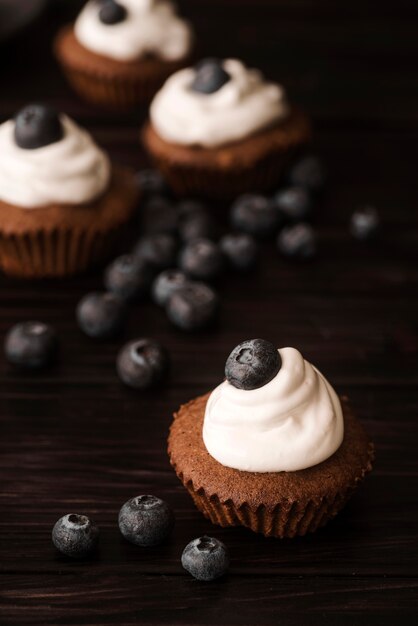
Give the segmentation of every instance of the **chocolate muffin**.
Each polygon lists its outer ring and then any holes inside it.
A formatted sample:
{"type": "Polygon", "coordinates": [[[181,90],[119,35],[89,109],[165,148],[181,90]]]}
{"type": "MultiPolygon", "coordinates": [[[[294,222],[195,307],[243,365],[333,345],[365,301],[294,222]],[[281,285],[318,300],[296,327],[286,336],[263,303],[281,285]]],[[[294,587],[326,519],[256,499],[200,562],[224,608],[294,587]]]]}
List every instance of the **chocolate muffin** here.
{"type": "Polygon", "coordinates": [[[143,129],[142,136],[144,145],[156,165],[162,172],[176,193],[180,195],[203,195],[222,198],[230,198],[245,192],[265,191],[275,186],[290,160],[311,139],[311,128],[307,116],[297,107],[288,103],[284,90],[279,85],[266,82],[258,71],[246,68],[240,61],[232,59],[223,60],[206,59],[194,67],[182,70],[171,76],[155,97],[150,107],[150,120],[143,129]]]}
{"type": "MultiPolygon", "coordinates": [[[[170,431],[168,448],[171,464],[200,511],[214,523],[223,526],[241,525],[266,536],[279,537],[293,537],[315,531],[333,518],[344,506],[372,466],[374,448],[363,427],[354,416],[345,398],[340,401],[326,379],[293,348],[285,348],[278,351],[280,368],[268,382],[257,387],[235,387],[237,381],[246,379],[240,371],[237,377],[231,376],[212,393],[198,398],[181,407],[175,417],[170,431]]],[[[246,368],[258,370],[256,348],[246,346],[236,352],[246,368]]]]}
{"type": "Polygon", "coordinates": [[[176,15],[173,3],[168,0],[161,1],[129,0],[108,0],[104,3],[89,0],[73,25],[66,26],[57,35],[54,46],[56,55],[70,83],[80,96],[92,103],[122,109],[129,108],[140,103],[148,102],[169,76],[190,61],[192,51],[193,37],[190,25],[176,15]]]}
{"type": "Polygon", "coordinates": [[[44,277],[65,276],[80,272],[107,259],[135,211],[138,199],[138,193],[133,172],[126,168],[111,165],[108,157],[94,142],[90,135],[69,118],[42,104],[34,104],[24,108],[15,117],[0,126],[0,267],[7,274],[23,277],[44,277]]]}

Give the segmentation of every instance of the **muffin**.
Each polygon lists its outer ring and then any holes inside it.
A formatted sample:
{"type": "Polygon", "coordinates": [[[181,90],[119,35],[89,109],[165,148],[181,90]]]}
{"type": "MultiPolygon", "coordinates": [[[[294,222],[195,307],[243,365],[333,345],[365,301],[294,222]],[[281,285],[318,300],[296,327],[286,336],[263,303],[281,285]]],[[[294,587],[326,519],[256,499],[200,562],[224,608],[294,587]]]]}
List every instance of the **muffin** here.
{"type": "Polygon", "coordinates": [[[225,527],[241,525],[266,536],[290,538],[312,532],[323,526],[341,510],[372,466],[373,446],[363,427],[354,416],[345,397],[340,399],[323,375],[294,348],[277,349],[264,340],[252,340],[239,345],[231,354],[226,365],[226,380],[211,393],[193,400],[180,408],[171,427],[168,448],[172,466],[202,513],[214,523],[225,527]]]}
{"type": "Polygon", "coordinates": [[[129,169],[111,165],[108,157],[94,142],[90,134],[65,115],[58,113],[46,105],[34,104],[23,108],[14,118],[0,125],[0,268],[7,274],[24,277],[43,277],[64,276],[80,272],[108,257],[136,209],[138,194],[133,173],[129,169]]]}
{"type": "Polygon", "coordinates": [[[148,102],[170,74],[187,65],[190,60],[193,37],[190,25],[176,15],[174,4],[168,0],[90,0],[78,16],[74,24],[67,26],[58,33],[55,42],[55,53],[70,83],[80,96],[93,103],[121,109],[131,107],[139,103],[148,102]]]}
{"type": "Polygon", "coordinates": [[[142,132],[143,142],[150,156],[178,195],[202,195],[218,198],[230,198],[246,192],[263,192],[275,186],[289,161],[311,137],[310,124],[305,114],[298,108],[288,103],[284,90],[280,85],[267,82],[259,71],[247,68],[240,60],[230,59],[223,60],[207,59],[193,67],[181,70],[169,78],[150,104],[150,119],[142,132]]]}

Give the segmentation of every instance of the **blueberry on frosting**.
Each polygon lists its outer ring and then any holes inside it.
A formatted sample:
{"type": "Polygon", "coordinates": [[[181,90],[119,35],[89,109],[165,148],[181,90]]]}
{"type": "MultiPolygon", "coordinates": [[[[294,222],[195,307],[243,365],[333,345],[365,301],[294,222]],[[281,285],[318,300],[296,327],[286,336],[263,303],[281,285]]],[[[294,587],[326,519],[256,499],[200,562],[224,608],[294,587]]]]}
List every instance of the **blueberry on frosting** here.
{"type": "Polygon", "coordinates": [[[267,341],[262,339],[247,340],[236,346],[227,359],[225,367],[225,375],[229,383],[238,389],[251,390],[259,388],[265,385],[273,379],[281,368],[281,357],[274,345],[267,341]]]}
{"type": "Polygon", "coordinates": [[[230,75],[223,68],[220,60],[212,58],[208,58],[198,63],[195,67],[196,73],[191,85],[191,89],[196,92],[209,95],[216,92],[230,80],[230,75]]]}
{"type": "Polygon", "coordinates": [[[59,141],[63,138],[63,128],[58,114],[53,107],[43,104],[38,104],[34,103],[26,106],[19,111],[15,116],[14,138],[17,145],[21,148],[29,150],[40,148],[59,141]]]}
{"type": "Polygon", "coordinates": [[[102,23],[108,25],[113,25],[121,22],[125,20],[127,16],[127,10],[125,7],[114,0],[102,0],[99,12],[99,18],[102,23]]]}

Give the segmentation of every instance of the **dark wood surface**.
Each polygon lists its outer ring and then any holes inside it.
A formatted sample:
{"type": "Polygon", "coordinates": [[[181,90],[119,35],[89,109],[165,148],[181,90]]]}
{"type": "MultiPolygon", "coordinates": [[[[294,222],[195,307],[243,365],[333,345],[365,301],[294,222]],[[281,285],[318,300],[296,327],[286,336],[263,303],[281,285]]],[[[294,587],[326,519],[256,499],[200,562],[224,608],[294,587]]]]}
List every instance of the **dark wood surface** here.
{"type": "MultiPolygon", "coordinates": [[[[146,335],[156,337],[170,349],[174,366],[170,386],[155,393],[139,394],[122,387],[115,374],[115,356],[122,340],[98,344],[83,337],[74,323],[74,308],[82,294],[101,285],[99,273],[66,281],[30,283],[0,278],[0,337],[17,321],[35,317],[55,324],[61,337],[61,360],[55,370],[34,376],[17,374],[0,358],[0,624],[98,624],[197,625],[414,624],[418,617],[418,452],[418,297],[417,166],[418,160],[417,5],[403,0],[396,3],[348,3],[295,1],[189,1],[181,4],[196,24],[205,53],[242,56],[288,86],[292,96],[312,112],[316,128],[316,147],[330,168],[329,184],[315,218],[320,240],[320,255],[316,261],[299,267],[282,261],[270,245],[264,250],[260,270],[252,277],[225,276],[219,286],[223,305],[218,329],[188,337],[172,329],[161,312],[149,303],[133,306],[125,338],[146,335]],[[375,470],[348,506],[328,527],[309,537],[288,541],[265,540],[242,529],[224,530],[210,525],[194,507],[168,464],[165,440],[173,411],[183,402],[215,386],[221,380],[224,361],[231,348],[243,338],[262,335],[280,345],[295,345],[324,372],[340,393],[346,394],[377,445],[375,470]],[[123,542],[116,525],[120,504],[134,495],[150,492],[165,498],[174,506],[178,521],[171,542],[152,550],[142,550],[123,542]],[[91,562],[70,562],[54,552],[49,535],[56,518],[71,511],[88,513],[103,529],[99,556],[91,562]],[[180,568],[180,554],[188,540],[203,533],[215,534],[231,548],[232,564],[228,578],[207,585],[193,580],[180,568]],[[384,221],[380,238],[371,245],[360,245],[348,236],[347,223],[351,211],[364,201],[376,204],[384,221]]],[[[57,2],[42,22],[0,54],[0,116],[3,121],[29,99],[48,99],[86,125],[117,160],[139,167],[145,162],[137,141],[142,112],[121,117],[94,110],[80,102],[69,90],[50,56],[50,38],[58,25],[78,4],[57,2]]]]}

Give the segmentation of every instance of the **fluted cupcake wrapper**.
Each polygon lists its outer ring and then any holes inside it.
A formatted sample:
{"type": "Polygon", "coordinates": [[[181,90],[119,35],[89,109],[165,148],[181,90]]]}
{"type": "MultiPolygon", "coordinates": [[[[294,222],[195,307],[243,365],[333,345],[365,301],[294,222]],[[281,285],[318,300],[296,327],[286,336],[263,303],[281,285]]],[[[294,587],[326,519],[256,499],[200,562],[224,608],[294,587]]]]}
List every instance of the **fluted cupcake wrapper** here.
{"type": "Polygon", "coordinates": [[[254,511],[247,503],[235,508],[232,501],[222,503],[217,496],[207,497],[203,491],[197,493],[188,487],[189,492],[199,510],[213,523],[223,527],[232,526],[242,526],[268,537],[291,538],[313,532],[323,526],[334,517],[345,505],[353,493],[351,489],[342,494],[338,494],[332,498],[324,498],[319,501],[310,500],[302,505],[298,502],[280,504],[272,511],[267,510],[263,505],[254,511]]]}
{"type": "Polygon", "coordinates": [[[175,194],[179,196],[190,195],[202,195],[213,198],[232,199],[243,193],[252,192],[261,192],[273,189],[279,182],[287,167],[297,153],[298,149],[294,147],[285,151],[281,150],[270,154],[250,167],[230,169],[214,168],[206,168],[200,164],[185,164],[176,162],[159,154],[151,153],[151,157],[156,167],[160,170],[175,194]]]}
{"type": "Polygon", "coordinates": [[[369,462],[363,470],[363,474],[345,489],[318,499],[309,499],[302,502],[298,500],[280,502],[270,511],[266,506],[261,505],[254,509],[247,503],[242,503],[238,506],[230,499],[222,502],[216,494],[208,495],[203,488],[195,489],[192,481],[185,481],[181,472],[176,472],[191,496],[196,506],[212,523],[223,527],[234,526],[243,526],[266,537],[291,538],[311,533],[325,525],[336,516],[346,504],[367,473],[371,471],[374,454],[374,446],[369,444],[369,462]]]}
{"type": "Polygon", "coordinates": [[[7,235],[0,233],[0,266],[3,272],[9,275],[26,278],[63,277],[83,272],[89,267],[99,264],[107,260],[112,252],[116,240],[121,236],[123,227],[119,227],[110,232],[75,231],[67,230],[40,231],[19,235],[7,235]]]}
{"type": "Polygon", "coordinates": [[[149,102],[161,86],[164,81],[161,77],[156,78],[146,77],[131,79],[122,78],[120,81],[114,77],[110,77],[98,74],[97,75],[67,66],[63,66],[68,81],[80,97],[93,104],[104,106],[116,109],[128,109],[138,104],[149,102]]]}

